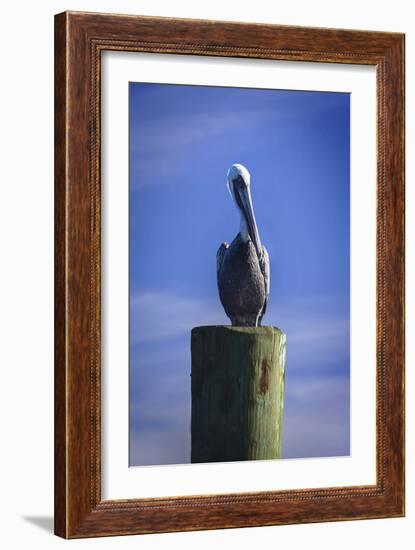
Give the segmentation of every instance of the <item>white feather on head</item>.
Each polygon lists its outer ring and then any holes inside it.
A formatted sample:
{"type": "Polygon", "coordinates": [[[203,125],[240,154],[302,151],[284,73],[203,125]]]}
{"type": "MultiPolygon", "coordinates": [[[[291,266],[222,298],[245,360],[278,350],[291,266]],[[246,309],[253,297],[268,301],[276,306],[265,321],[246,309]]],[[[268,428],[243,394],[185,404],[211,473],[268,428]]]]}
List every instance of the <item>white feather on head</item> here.
{"type": "Polygon", "coordinates": [[[241,164],[236,163],[231,166],[231,167],[228,171],[228,181],[236,179],[240,175],[247,185],[251,184],[250,183],[250,174],[247,168],[241,164]]]}
{"type": "Polygon", "coordinates": [[[227,186],[230,193],[233,198],[234,198],[233,180],[237,179],[240,176],[244,181],[248,188],[250,185],[250,174],[247,168],[241,164],[235,163],[229,168],[227,176],[227,186]]]}

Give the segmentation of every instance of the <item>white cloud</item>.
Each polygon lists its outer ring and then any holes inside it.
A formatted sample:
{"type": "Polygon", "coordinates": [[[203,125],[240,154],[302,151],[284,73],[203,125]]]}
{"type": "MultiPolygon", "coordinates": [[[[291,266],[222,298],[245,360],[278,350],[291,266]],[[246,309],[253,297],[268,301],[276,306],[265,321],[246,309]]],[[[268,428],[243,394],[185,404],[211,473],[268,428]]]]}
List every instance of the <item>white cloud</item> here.
{"type": "MultiPolygon", "coordinates": [[[[131,422],[131,460],[133,464],[157,464],[184,463],[189,461],[190,429],[190,329],[199,325],[229,324],[218,299],[214,303],[202,298],[193,299],[167,292],[148,291],[134,294],[131,298],[132,343],[136,354],[131,361],[131,388],[133,392],[130,404],[131,422]]],[[[348,321],[323,315],[325,307],[319,310],[316,304],[305,304],[303,308],[298,307],[271,309],[267,315],[268,323],[278,318],[288,337],[287,369],[283,437],[283,454],[285,458],[343,455],[349,453],[349,380],[346,371],[343,376],[333,376],[333,364],[344,361],[348,347],[348,321]]]]}
{"type": "Polygon", "coordinates": [[[147,342],[161,340],[187,334],[190,338],[190,330],[196,326],[214,324],[228,324],[227,320],[218,300],[212,303],[199,299],[192,299],[161,291],[136,292],[131,296],[130,303],[131,332],[130,337],[132,343],[139,342],[147,342]]]}
{"type": "Polygon", "coordinates": [[[287,383],[285,390],[285,399],[283,433],[283,458],[289,458],[335,456],[341,456],[348,455],[350,451],[350,420],[349,397],[349,382],[348,377],[340,377],[324,376],[322,377],[294,380],[292,384],[287,383]]]}
{"type": "Polygon", "coordinates": [[[175,116],[168,118],[154,118],[142,129],[143,141],[139,142],[136,150],[132,150],[133,154],[139,152],[145,154],[157,155],[173,149],[180,149],[198,141],[210,140],[214,136],[230,131],[234,132],[246,129],[250,129],[260,126],[265,123],[276,122],[281,119],[285,114],[275,109],[254,107],[246,110],[241,114],[240,110],[233,112],[230,107],[227,111],[205,112],[195,111],[192,116],[175,116]],[[168,139],[160,139],[161,136],[168,137],[168,139]]]}
{"type": "MultiPolygon", "coordinates": [[[[136,168],[140,170],[139,187],[137,183],[137,173],[132,174],[132,180],[133,189],[140,189],[144,186],[156,183],[168,184],[174,179],[172,175],[179,170],[183,170],[192,160],[188,155],[189,148],[199,144],[209,145],[212,141],[222,136],[230,136],[239,133],[248,137],[254,134],[254,130],[262,126],[277,123],[283,117],[288,116],[283,111],[265,106],[252,106],[244,110],[242,114],[240,110],[232,112],[232,105],[227,111],[204,112],[195,111],[191,116],[181,116],[175,115],[168,118],[154,118],[139,130],[143,139],[137,141],[137,147],[131,150],[133,161],[139,158],[136,168]]],[[[194,173],[192,169],[192,177],[187,178],[189,183],[193,181],[194,173]]],[[[279,135],[275,134],[274,142],[278,139],[279,135]]]]}

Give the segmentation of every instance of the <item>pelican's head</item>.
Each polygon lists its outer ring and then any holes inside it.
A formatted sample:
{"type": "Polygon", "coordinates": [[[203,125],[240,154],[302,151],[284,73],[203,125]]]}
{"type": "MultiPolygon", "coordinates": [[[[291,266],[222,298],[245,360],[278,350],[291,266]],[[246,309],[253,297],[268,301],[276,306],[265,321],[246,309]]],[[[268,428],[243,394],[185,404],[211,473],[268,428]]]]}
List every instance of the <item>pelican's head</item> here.
{"type": "Polygon", "coordinates": [[[232,194],[233,181],[242,181],[248,188],[250,184],[250,174],[246,167],[240,164],[233,164],[228,171],[228,187],[232,194]]]}
{"type": "Polygon", "coordinates": [[[240,212],[241,218],[241,233],[243,238],[249,236],[255,247],[259,258],[262,253],[262,249],[255,218],[253,210],[250,189],[250,173],[242,164],[233,164],[229,170],[227,182],[228,188],[240,212]]]}

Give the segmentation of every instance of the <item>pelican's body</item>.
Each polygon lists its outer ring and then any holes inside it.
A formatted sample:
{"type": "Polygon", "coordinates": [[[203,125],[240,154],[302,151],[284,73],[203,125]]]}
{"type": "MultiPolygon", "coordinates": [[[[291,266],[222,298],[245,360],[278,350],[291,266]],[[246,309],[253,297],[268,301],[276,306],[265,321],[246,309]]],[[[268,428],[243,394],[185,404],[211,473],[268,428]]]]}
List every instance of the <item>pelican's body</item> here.
{"type": "Polygon", "coordinates": [[[269,258],[265,247],[261,244],[252,206],[252,202],[249,188],[250,182],[249,172],[243,166],[236,164],[231,167],[228,174],[228,187],[241,215],[241,224],[240,231],[230,245],[223,243],[220,247],[217,254],[217,280],[220,299],[227,315],[231,320],[233,326],[259,326],[266,309],[269,292],[269,258]]]}

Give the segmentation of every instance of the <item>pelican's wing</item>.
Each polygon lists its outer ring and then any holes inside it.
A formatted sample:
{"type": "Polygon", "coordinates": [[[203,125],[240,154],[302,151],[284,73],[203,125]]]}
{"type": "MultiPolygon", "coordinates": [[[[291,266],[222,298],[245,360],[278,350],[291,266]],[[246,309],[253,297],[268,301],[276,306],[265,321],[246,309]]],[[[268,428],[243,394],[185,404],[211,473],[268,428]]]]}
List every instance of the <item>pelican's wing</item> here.
{"type": "Polygon", "coordinates": [[[217,275],[218,277],[220,271],[224,256],[226,251],[229,247],[229,243],[222,243],[222,244],[219,248],[216,255],[216,267],[217,275]]]}
{"type": "Polygon", "coordinates": [[[262,246],[263,253],[262,266],[261,266],[264,278],[266,293],[267,298],[268,298],[270,290],[270,266],[269,255],[265,247],[266,246],[262,246]]]}
{"type": "Polygon", "coordinates": [[[260,321],[264,315],[266,311],[268,298],[270,290],[270,268],[269,255],[265,247],[266,246],[262,246],[262,251],[263,253],[260,262],[261,271],[263,275],[266,293],[266,296],[264,306],[260,315],[260,321]]]}

